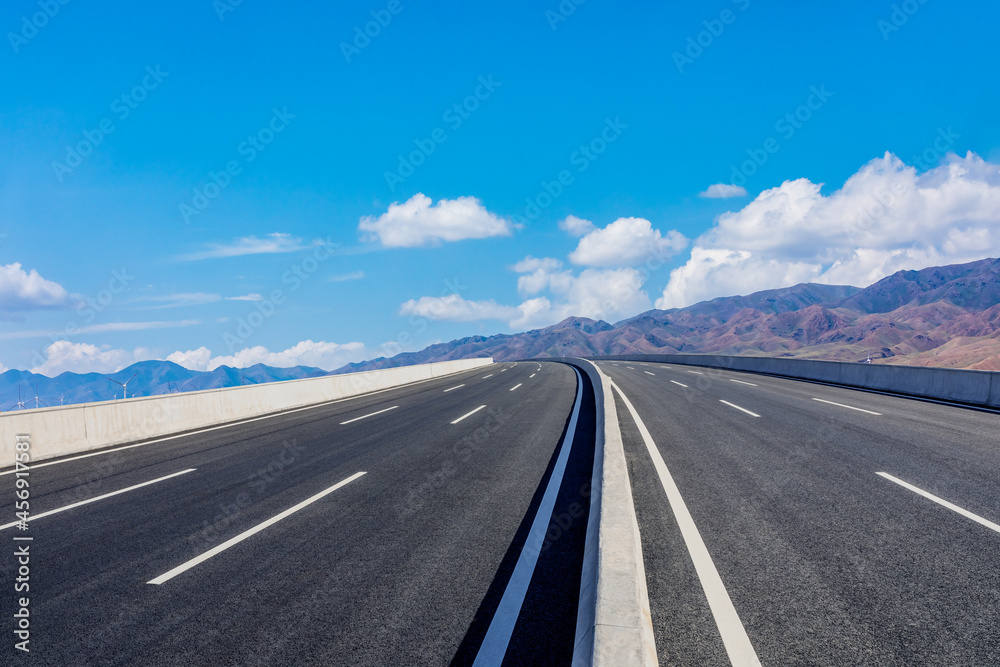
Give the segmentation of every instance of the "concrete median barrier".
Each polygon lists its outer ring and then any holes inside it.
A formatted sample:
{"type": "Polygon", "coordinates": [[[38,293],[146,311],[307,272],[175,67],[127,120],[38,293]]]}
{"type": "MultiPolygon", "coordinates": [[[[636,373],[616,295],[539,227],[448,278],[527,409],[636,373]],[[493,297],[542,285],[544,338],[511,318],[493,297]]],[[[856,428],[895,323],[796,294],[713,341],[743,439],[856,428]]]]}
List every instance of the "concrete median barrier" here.
{"type": "Polygon", "coordinates": [[[582,574],[573,662],[574,667],[615,667],[622,665],[653,667],[657,662],[638,524],[635,513],[624,450],[610,379],[594,364],[578,359],[559,359],[588,374],[594,387],[597,411],[595,453],[590,509],[582,574]]]}
{"type": "Polygon", "coordinates": [[[104,447],[176,434],[211,426],[280,412],[444,376],[493,364],[492,357],[450,361],[380,370],[262,384],[67,406],[10,412],[0,415],[0,467],[13,466],[16,435],[30,435],[32,462],[104,447]]]}

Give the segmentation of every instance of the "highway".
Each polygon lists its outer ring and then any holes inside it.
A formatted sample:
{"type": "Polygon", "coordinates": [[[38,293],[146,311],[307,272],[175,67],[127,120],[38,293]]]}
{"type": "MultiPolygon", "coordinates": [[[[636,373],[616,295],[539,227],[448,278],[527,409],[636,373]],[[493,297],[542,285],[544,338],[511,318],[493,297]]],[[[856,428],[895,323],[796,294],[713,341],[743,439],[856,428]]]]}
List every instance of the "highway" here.
{"type": "Polygon", "coordinates": [[[776,377],[660,363],[600,361],[598,366],[617,385],[616,398],[639,526],[658,657],[661,665],[986,665],[1000,661],[1000,414],[776,377]],[[663,464],[660,470],[622,396],[631,403],[663,464]],[[667,501],[670,487],[680,502],[667,501]]]}
{"type": "MultiPolygon", "coordinates": [[[[30,535],[31,661],[45,665],[569,665],[573,654],[593,468],[597,408],[590,379],[564,363],[520,361],[179,435],[40,462],[32,467],[30,530],[17,530],[13,492],[0,497],[0,531],[15,549],[30,535]]],[[[639,531],[656,649],[662,665],[985,665],[1000,660],[1000,414],[771,376],[660,363],[600,360],[597,367],[612,379],[639,531]]],[[[17,577],[15,558],[0,561],[7,582],[17,577]]],[[[6,595],[0,613],[13,615],[14,597],[6,595]]]]}
{"type": "MultiPolygon", "coordinates": [[[[567,664],[572,653],[594,445],[593,388],[567,364],[525,362],[504,364],[313,407],[124,448],[114,448],[35,465],[31,472],[31,521],[26,534],[14,527],[13,491],[0,498],[5,538],[31,535],[31,662],[46,665],[397,665],[471,664],[482,652],[481,665],[506,655],[508,664],[567,664]],[[568,424],[577,437],[564,456],[560,444],[568,424]],[[546,533],[550,539],[526,557],[525,545],[546,533]]],[[[13,582],[16,564],[10,556],[3,561],[4,575],[13,582]]],[[[6,594],[1,612],[11,619],[14,599],[6,594]]]]}

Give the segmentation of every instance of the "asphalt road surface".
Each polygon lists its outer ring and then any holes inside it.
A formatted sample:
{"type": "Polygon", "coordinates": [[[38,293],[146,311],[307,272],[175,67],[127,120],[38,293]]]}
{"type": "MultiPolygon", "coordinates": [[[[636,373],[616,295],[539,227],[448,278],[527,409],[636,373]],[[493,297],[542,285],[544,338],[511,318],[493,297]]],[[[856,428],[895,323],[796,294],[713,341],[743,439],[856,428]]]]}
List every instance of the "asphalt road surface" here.
{"type": "Polygon", "coordinates": [[[657,363],[601,362],[600,366],[627,397],[646,428],[692,520],[683,530],[636,422],[620,397],[616,396],[640,529],[658,655],[662,665],[726,665],[734,653],[744,664],[789,665],[1000,665],[1000,516],[1000,414],[786,379],[657,363]],[[713,568],[724,589],[705,591],[713,568]],[[710,563],[695,552],[700,538],[710,563]]]}
{"type": "MultiPolygon", "coordinates": [[[[142,445],[34,466],[30,472],[32,518],[26,532],[14,527],[14,476],[1,477],[0,538],[30,549],[30,656],[13,649],[16,638],[8,629],[3,663],[26,657],[35,665],[399,665],[472,664],[488,632],[508,643],[506,664],[556,664],[568,662],[572,653],[593,449],[593,389],[579,387],[574,369],[559,363],[503,364],[383,392],[142,445]],[[548,535],[507,630],[490,631],[554,475],[557,479],[540,529],[548,535]],[[559,463],[560,444],[580,390],[584,398],[572,454],[559,463]]],[[[17,562],[8,554],[0,566],[12,589],[17,562]]],[[[12,619],[15,595],[2,595],[4,617],[12,619]]]]}

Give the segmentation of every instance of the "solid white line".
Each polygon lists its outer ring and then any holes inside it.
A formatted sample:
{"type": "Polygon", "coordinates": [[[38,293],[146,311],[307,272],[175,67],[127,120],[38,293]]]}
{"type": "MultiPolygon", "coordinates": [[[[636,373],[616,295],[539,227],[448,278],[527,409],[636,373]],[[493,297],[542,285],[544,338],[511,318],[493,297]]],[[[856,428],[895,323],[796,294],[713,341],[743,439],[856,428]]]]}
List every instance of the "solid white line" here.
{"type": "Polygon", "coordinates": [[[495,374],[489,374],[485,376],[484,375],[482,379],[487,379],[493,376],[495,374]]]}
{"type": "Polygon", "coordinates": [[[509,391],[513,391],[520,387],[524,383],[519,383],[510,389],[509,391]]]}
{"type": "MultiPolygon", "coordinates": [[[[302,411],[320,408],[339,403],[368,397],[403,388],[438,380],[441,378],[430,378],[366,393],[293,409],[285,410],[274,413],[195,430],[124,446],[111,448],[57,460],[32,464],[31,469],[49,466],[145,446],[175,439],[238,426],[262,420],[275,418],[302,411]]],[[[0,476],[16,473],[16,468],[6,471],[0,472],[0,476]]]]}
{"type": "Polygon", "coordinates": [[[193,558],[146,583],[160,585],[189,569],[209,559],[309,505],[367,473],[359,472],[353,475],[262,523],[232,538],[197,557],[193,558]]]}
{"type": "Polygon", "coordinates": [[[735,379],[730,378],[730,381],[742,384],[756,387],[759,385],[752,383],[743,381],[735,379]]]}
{"type": "Polygon", "coordinates": [[[750,411],[737,405],[724,400],[720,400],[720,402],[739,410],[754,417],[760,417],[760,415],[750,411]]]}
{"type": "Polygon", "coordinates": [[[817,398],[813,398],[812,400],[853,410],[865,413],[874,415],[881,416],[881,413],[871,411],[867,410],[826,400],[817,398]]]}
{"type": "Polygon", "coordinates": [[[368,414],[351,419],[340,423],[342,425],[344,425],[360,420],[386,412],[393,410],[399,407],[398,405],[391,407],[368,414]]]}
{"type": "Polygon", "coordinates": [[[465,386],[465,384],[460,384],[460,385],[444,390],[443,394],[465,386]]]}
{"type": "MultiPolygon", "coordinates": [[[[195,468],[191,468],[149,481],[135,485],[126,488],[74,503],[64,507],[48,511],[38,514],[31,515],[28,520],[29,522],[81,506],[121,494],[191,472],[195,471],[195,468]]],[[[18,525],[19,521],[6,524],[0,526],[0,530],[2,530],[18,525]]]]}
{"type": "Polygon", "coordinates": [[[685,372],[689,373],[703,375],[704,373],[699,371],[695,371],[689,370],[685,372]]]}
{"type": "Polygon", "coordinates": [[[577,391],[572,415],[561,443],[558,456],[520,555],[473,664],[474,667],[501,665],[507,649],[546,536],[569,456],[582,403],[582,380],[579,372],[574,368],[577,379],[577,391]]]}
{"type": "Polygon", "coordinates": [[[537,373],[532,373],[529,377],[529,379],[535,377],[535,375],[538,373],[536,372],[537,373]]]}
{"type": "Polygon", "coordinates": [[[760,662],[722,580],[679,491],[664,461],[649,432],[631,403],[618,386],[612,383],[636,423],[656,470],[692,560],[732,665],[740,667],[760,667],[760,662]]]}
{"type": "Polygon", "coordinates": [[[688,385],[684,384],[674,380],[671,380],[671,382],[682,387],[687,388],[688,388],[688,385]]]}
{"type": "Polygon", "coordinates": [[[486,405],[482,405],[477,408],[466,414],[451,422],[451,424],[456,424],[486,407],[486,405]]]}
{"type": "Polygon", "coordinates": [[[941,498],[912,485],[884,472],[877,472],[877,474],[932,501],[980,524],[996,532],[1000,533],[1000,525],[997,524],[953,504],[941,498]]]}
{"type": "Polygon", "coordinates": [[[643,371],[647,374],[654,375],[655,377],[655,373],[654,373],[647,371],[643,371]]]}

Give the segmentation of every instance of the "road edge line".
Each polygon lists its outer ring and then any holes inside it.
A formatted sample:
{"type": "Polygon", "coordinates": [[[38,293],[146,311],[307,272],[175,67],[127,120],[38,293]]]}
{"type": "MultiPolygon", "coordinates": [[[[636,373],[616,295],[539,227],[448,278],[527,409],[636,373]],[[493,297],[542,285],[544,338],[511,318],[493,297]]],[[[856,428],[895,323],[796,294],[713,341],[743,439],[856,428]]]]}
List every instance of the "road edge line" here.
{"type": "Polygon", "coordinates": [[[588,521],[573,660],[573,666],[658,665],[639,530],[610,378],[589,360],[579,360],[590,363],[601,383],[594,383],[597,418],[594,470],[592,478],[590,511],[588,521]]]}
{"type": "Polygon", "coordinates": [[[628,398],[616,384],[611,383],[636,424],[660,481],[707,600],[714,620],[725,647],[731,665],[735,667],[761,667],[760,661],[722,579],[675,482],[646,426],[628,398]]]}
{"type": "Polygon", "coordinates": [[[582,373],[574,367],[577,385],[572,412],[564,434],[560,441],[557,459],[534,517],[527,537],[503,594],[472,665],[501,665],[505,657],[546,538],[575,438],[582,404],[582,373]]]}

